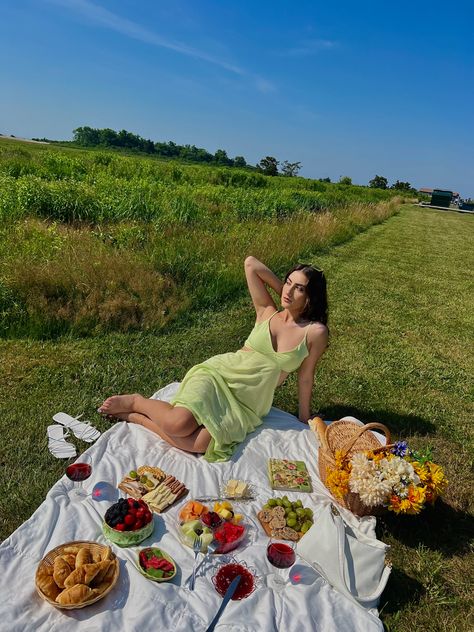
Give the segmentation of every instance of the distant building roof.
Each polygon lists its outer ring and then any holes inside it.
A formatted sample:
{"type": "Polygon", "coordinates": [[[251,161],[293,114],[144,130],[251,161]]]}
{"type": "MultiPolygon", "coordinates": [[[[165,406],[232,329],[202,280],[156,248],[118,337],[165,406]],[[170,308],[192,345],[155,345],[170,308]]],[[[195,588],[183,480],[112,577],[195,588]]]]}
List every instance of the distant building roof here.
{"type": "MultiPolygon", "coordinates": [[[[452,191],[439,189],[428,188],[424,187],[419,189],[419,192],[428,194],[432,194],[434,190],[441,191],[447,191],[451,192],[452,191]]],[[[452,193],[454,197],[459,196],[459,193],[457,192],[452,192],[452,193]]]]}

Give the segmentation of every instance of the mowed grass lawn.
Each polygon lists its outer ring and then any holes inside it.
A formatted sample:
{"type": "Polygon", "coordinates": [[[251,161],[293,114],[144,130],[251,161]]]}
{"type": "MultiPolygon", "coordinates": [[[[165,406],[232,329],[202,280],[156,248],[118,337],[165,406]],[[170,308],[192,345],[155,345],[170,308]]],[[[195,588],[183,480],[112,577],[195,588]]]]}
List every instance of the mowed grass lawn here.
{"type": "MultiPolygon", "coordinates": [[[[435,460],[446,468],[450,483],[445,499],[418,517],[397,518],[391,515],[378,520],[379,536],[391,545],[392,575],[381,602],[382,618],[388,630],[468,632],[474,628],[473,483],[473,366],[474,310],[473,299],[474,217],[407,206],[397,215],[316,258],[329,279],[331,343],[317,373],[313,408],[331,420],[350,413],[365,421],[381,421],[390,427],[395,438],[407,438],[414,447],[433,446],[435,460]]],[[[117,334],[82,340],[37,341],[15,340],[1,342],[0,425],[0,537],[5,538],[40,505],[51,485],[63,474],[64,462],[57,461],[46,451],[46,428],[55,412],[62,410],[75,414],[82,413],[103,430],[108,426],[95,412],[97,405],[111,393],[137,391],[148,394],[170,381],[179,380],[190,366],[214,354],[240,348],[255,318],[248,298],[242,294],[220,311],[195,312],[171,327],[166,334],[117,334]]],[[[293,413],[297,410],[296,377],[292,375],[277,393],[274,404],[293,413]]]]}

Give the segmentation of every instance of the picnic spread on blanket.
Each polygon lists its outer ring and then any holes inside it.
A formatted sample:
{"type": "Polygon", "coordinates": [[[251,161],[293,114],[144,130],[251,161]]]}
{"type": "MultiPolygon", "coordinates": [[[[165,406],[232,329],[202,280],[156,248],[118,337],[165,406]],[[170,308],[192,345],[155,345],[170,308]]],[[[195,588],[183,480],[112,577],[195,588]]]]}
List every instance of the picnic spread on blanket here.
{"type": "MultiPolygon", "coordinates": [[[[382,630],[376,606],[391,569],[385,562],[387,546],[375,539],[375,514],[381,511],[415,514],[444,491],[447,483],[442,469],[431,461],[431,454],[410,451],[405,442],[390,443],[390,431],[379,423],[363,424],[350,416],[327,425],[321,418],[311,420],[307,429],[291,416],[273,407],[258,432],[248,437],[227,463],[212,463],[172,448],[143,428],[121,423],[107,431],[74,465],[77,477],[86,479],[85,496],[75,498],[66,479],[59,480],[35,514],[0,546],[0,557],[6,570],[3,576],[3,594],[9,597],[0,608],[0,616],[14,617],[10,630],[97,629],[139,630],[149,618],[175,630],[206,630],[225,595],[232,597],[218,624],[220,629],[261,630],[295,629],[354,630],[382,630]],[[347,559],[337,559],[343,550],[347,559]]],[[[165,389],[154,396],[165,399],[169,394],[165,389]]]]}

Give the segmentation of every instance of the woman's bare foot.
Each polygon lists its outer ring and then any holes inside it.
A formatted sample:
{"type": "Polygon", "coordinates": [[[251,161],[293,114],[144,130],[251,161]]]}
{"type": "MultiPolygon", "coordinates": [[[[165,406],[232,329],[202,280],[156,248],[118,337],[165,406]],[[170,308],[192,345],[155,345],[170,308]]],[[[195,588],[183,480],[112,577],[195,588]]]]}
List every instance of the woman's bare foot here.
{"type": "Polygon", "coordinates": [[[99,408],[98,412],[102,414],[109,415],[118,416],[119,414],[130,413],[134,411],[134,405],[136,398],[140,396],[136,394],[132,394],[130,395],[118,395],[107,398],[99,408]]]}

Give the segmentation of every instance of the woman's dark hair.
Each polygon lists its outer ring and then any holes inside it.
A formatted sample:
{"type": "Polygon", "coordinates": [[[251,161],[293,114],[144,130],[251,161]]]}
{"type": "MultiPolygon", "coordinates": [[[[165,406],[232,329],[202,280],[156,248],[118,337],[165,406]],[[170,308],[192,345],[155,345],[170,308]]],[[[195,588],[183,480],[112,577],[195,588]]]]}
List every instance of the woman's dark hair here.
{"type": "Polygon", "coordinates": [[[326,279],[323,271],[316,268],[308,264],[298,264],[287,272],[284,279],[285,284],[290,275],[295,271],[299,271],[303,272],[308,280],[306,287],[306,291],[308,299],[307,304],[301,315],[302,319],[319,322],[327,326],[328,320],[328,307],[326,279]]]}

